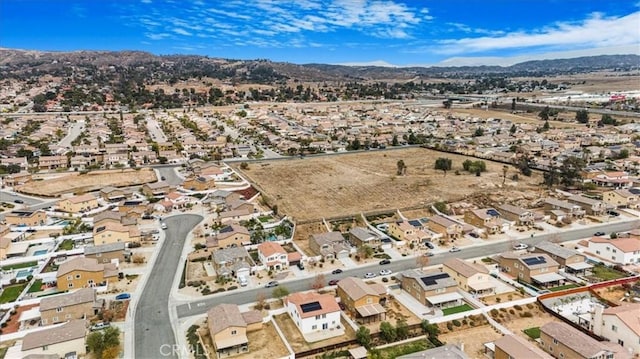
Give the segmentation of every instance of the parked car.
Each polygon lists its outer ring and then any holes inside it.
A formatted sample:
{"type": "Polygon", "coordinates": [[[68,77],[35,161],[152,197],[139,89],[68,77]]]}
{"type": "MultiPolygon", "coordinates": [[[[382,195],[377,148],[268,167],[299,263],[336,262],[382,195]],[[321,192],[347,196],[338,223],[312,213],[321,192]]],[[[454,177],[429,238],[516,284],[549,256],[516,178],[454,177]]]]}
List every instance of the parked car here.
{"type": "Polygon", "coordinates": [[[430,249],[434,249],[434,245],[429,241],[426,241],[425,244],[426,247],[430,249]]]}
{"type": "Polygon", "coordinates": [[[166,180],[165,176],[161,176],[161,180],[163,181],[166,180]]]}
{"type": "Polygon", "coordinates": [[[385,270],[382,270],[378,273],[382,276],[390,275],[392,272],[392,271],[388,269],[383,269],[385,270]]]}
{"type": "Polygon", "coordinates": [[[91,326],[90,329],[92,331],[96,331],[105,329],[111,326],[109,322],[100,322],[91,326]]]}
{"type": "Polygon", "coordinates": [[[24,201],[20,199],[16,199],[15,198],[14,203],[19,204],[24,204],[24,201]]]}
{"type": "Polygon", "coordinates": [[[339,279],[333,279],[329,281],[328,284],[328,285],[333,286],[333,285],[337,285],[339,281],[339,279]]]}
{"type": "Polygon", "coordinates": [[[268,282],[265,286],[265,288],[269,288],[276,287],[280,284],[276,281],[272,281],[268,282]]]}
{"type": "Polygon", "coordinates": [[[478,234],[474,232],[470,232],[469,235],[470,236],[474,238],[479,238],[479,235],[478,234]]]}
{"type": "Polygon", "coordinates": [[[600,231],[596,232],[595,231],[594,236],[604,236],[605,234],[604,232],[600,231]]]}
{"type": "Polygon", "coordinates": [[[131,295],[128,293],[120,293],[122,294],[118,294],[115,298],[115,300],[126,300],[131,298],[131,295]]]}
{"type": "Polygon", "coordinates": [[[342,269],[338,269],[340,268],[334,270],[333,269],[332,274],[339,274],[343,272],[342,269]]]}
{"type": "Polygon", "coordinates": [[[430,257],[435,255],[431,252],[426,252],[425,251],[424,256],[430,257]]]}
{"type": "Polygon", "coordinates": [[[366,274],[365,272],[364,278],[368,279],[376,277],[376,274],[371,272],[367,272],[366,274]]]}
{"type": "Polygon", "coordinates": [[[607,213],[608,215],[617,217],[617,216],[621,215],[617,212],[612,210],[608,210],[607,213]]]}
{"type": "Polygon", "coordinates": [[[462,250],[460,249],[458,249],[460,248],[453,246],[455,247],[453,247],[448,251],[451,252],[458,252],[462,250]]]}
{"type": "Polygon", "coordinates": [[[161,228],[164,230],[168,228],[166,224],[166,223],[163,222],[161,225],[161,228]]]}
{"type": "Polygon", "coordinates": [[[385,259],[381,261],[380,260],[379,265],[386,265],[391,263],[392,262],[388,259],[385,259]]]}
{"type": "Polygon", "coordinates": [[[523,243],[517,243],[519,244],[515,244],[513,247],[514,250],[523,250],[528,248],[528,245],[527,245],[523,243]]]}
{"type": "Polygon", "coordinates": [[[300,270],[304,270],[305,268],[303,263],[302,262],[298,262],[297,265],[297,266],[300,270]]]}

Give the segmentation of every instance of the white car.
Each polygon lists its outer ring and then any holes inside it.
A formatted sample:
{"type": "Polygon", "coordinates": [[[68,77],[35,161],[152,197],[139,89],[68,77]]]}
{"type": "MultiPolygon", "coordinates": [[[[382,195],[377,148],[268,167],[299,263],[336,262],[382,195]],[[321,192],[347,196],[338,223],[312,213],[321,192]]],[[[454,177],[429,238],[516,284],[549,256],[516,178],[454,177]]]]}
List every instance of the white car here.
{"type": "Polygon", "coordinates": [[[364,277],[364,278],[368,279],[376,277],[376,274],[371,272],[369,272],[365,274],[364,277]]]}
{"type": "Polygon", "coordinates": [[[167,227],[166,223],[162,223],[161,226],[161,227],[163,230],[167,229],[167,227]]]}
{"type": "Polygon", "coordinates": [[[458,249],[460,248],[453,246],[455,247],[453,247],[448,251],[451,252],[458,252],[462,250],[460,249],[458,249]]]}
{"type": "Polygon", "coordinates": [[[382,270],[378,273],[382,276],[390,275],[392,272],[392,271],[388,269],[383,269],[385,270],[382,270]]]}
{"type": "Polygon", "coordinates": [[[514,250],[523,250],[528,248],[528,245],[527,245],[523,243],[518,243],[520,244],[515,244],[513,247],[514,250]]]}

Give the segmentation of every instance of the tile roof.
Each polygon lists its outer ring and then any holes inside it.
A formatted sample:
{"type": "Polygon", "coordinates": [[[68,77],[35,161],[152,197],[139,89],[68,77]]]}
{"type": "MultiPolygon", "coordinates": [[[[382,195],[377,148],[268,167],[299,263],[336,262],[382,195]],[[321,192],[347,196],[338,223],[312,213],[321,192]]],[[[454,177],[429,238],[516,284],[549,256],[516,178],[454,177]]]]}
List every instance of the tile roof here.
{"type": "Polygon", "coordinates": [[[355,277],[348,277],[343,279],[338,282],[338,287],[342,289],[348,296],[354,300],[357,300],[367,295],[371,295],[375,296],[379,295],[379,291],[374,288],[366,283],[362,279],[355,277]]]}
{"type": "Polygon", "coordinates": [[[264,242],[258,245],[257,248],[260,253],[265,257],[269,257],[275,254],[285,254],[287,253],[284,249],[279,243],[275,242],[267,241],[269,242],[264,242]]]}
{"type": "Polygon", "coordinates": [[[225,329],[231,327],[246,327],[247,324],[239,309],[238,305],[234,304],[220,304],[210,309],[207,313],[208,323],[211,337],[225,329]]]}
{"type": "Polygon", "coordinates": [[[607,308],[603,311],[603,315],[615,315],[638,336],[640,336],[640,315],[637,313],[640,313],[640,303],[629,303],[615,307],[611,307],[607,308]]]}
{"type": "Polygon", "coordinates": [[[298,292],[292,294],[285,298],[285,303],[291,303],[296,306],[296,310],[301,318],[306,318],[329,313],[339,312],[340,308],[332,294],[320,294],[313,292],[298,292]],[[303,307],[306,304],[310,304],[315,302],[319,303],[313,310],[305,311],[303,307]]]}
{"type": "Polygon", "coordinates": [[[61,307],[66,307],[84,303],[92,303],[96,301],[96,296],[95,289],[91,288],[84,288],[73,292],[65,294],[45,297],[41,299],[40,306],[40,312],[41,312],[61,307]]]}
{"type": "Polygon", "coordinates": [[[640,251],[640,240],[631,237],[611,239],[604,237],[592,237],[590,242],[595,243],[606,243],[611,245],[617,248],[626,253],[634,252],[636,251],[640,251]]]}
{"type": "Polygon", "coordinates": [[[495,346],[508,354],[510,358],[517,359],[553,359],[553,357],[545,352],[538,348],[536,344],[530,342],[516,335],[505,335],[494,341],[495,346]]]}
{"type": "Polygon", "coordinates": [[[444,266],[448,267],[466,278],[468,278],[477,273],[489,274],[488,270],[483,266],[474,263],[470,263],[462,259],[458,258],[451,258],[443,262],[444,266]]]}
{"type": "Polygon", "coordinates": [[[79,270],[91,272],[97,272],[104,271],[104,265],[99,263],[96,259],[92,258],[87,258],[83,256],[79,256],[68,260],[62,263],[59,267],[57,273],[57,277],[59,277],[75,270],[79,270]]]}
{"type": "Polygon", "coordinates": [[[556,256],[565,259],[575,255],[582,255],[576,251],[569,248],[563,247],[557,244],[547,241],[542,241],[535,244],[534,250],[540,249],[545,252],[556,256]]]}
{"type": "Polygon", "coordinates": [[[604,351],[609,351],[609,349],[603,346],[601,343],[578,330],[563,322],[554,322],[556,321],[547,323],[540,327],[540,331],[548,335],[585,358],[589,358],[594,357],[604,351]]]}
{"type": "Polygon", "coordinates": [[[72,320],[60,326],[29,333],[25,335],[22,341],[22,352],[40,347],[61,343],[85,337],[86,333],[86,320],[72,320]]]}
{"type": "Polygon", "coordinates": [[[104,253],[116,251],[120,251],[120,250],[124,251],[125,247],[125,242],[116,242],[114,243],[105,244],[101,245],[85,246],[84,249],[84,253],[85,255],[89,254],[104,253]]]}

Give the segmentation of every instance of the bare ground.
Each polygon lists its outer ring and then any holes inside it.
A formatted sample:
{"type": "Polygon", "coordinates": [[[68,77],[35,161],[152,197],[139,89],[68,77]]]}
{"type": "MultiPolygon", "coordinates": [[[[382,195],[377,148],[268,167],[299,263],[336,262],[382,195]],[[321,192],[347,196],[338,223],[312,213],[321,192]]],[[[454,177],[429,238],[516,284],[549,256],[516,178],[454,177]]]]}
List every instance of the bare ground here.
{"type": "Polygon", "coordinates": [[[249,344],[249,353],[235,357],[241,359],[264,358],[280,358],[285,357],[289,354],[284,343],[283,343],[274,326],[271,322],[262,325],[262,329],[257,331],[247,333],[249,344]]]}
{"type": "Polygon", "coordinates": [[[288,315],[286,314],[276,315],[273,317],[286,339],[289,343],[294,352],[299,352],[332,344],[343,342],[347,340],[355,339],[355,333],[351,327],[342,320],[342,327],[345,328],[345,335],[335,337],[325,340],[312,343],[307,343],[295,324],[288,315]]]}
{"type": "MultiPolygon", "coordinates": [[[[398,150],[377,151],[300,159],[267,162],[265,166],[255,163],[245,170],[235,167],[273,203],[277,204],[279,212],[291,216],[295,221],[314,220],[329,217],[357,215],[365,211],[426,206],[432,202],[457,200],[478,193],[534,189],[541,181],[538,173],[529,178],[522,176],[519,182],[507,181],[506,186],[502,188],[503,177],[502,164],[484,160],[488,170],[479,177],[462,171],[462,162],[470,157],[439,152],[421,148],[410,148],[398,150]],[[438,157],[446,157],[452,160],[454,169],[445,176],[443,172],[433,168],[438,157]],[[407,168],[407,176],[396,176],[398,160],[403,160],[407,168]],[[460,176],[452,173],[460,169],[460,176]]],[[[510,167],[507,177],[516,172],[515,168],[510,167]]]]}
{"type": "Polygon", "coordinates": [[[86,174],[71,173],[57,178],[39,181],[35,181],[16,187],[16,191],[33,195],[49,197],[55,197],[67,193],[73,193],[77,194],[95,191],[107,186],[122,187],[137,185],[157,181],[156,173],[151,169],[142,169],[140,170],[126,170],[104,171],[91,172],[86,174]]]}

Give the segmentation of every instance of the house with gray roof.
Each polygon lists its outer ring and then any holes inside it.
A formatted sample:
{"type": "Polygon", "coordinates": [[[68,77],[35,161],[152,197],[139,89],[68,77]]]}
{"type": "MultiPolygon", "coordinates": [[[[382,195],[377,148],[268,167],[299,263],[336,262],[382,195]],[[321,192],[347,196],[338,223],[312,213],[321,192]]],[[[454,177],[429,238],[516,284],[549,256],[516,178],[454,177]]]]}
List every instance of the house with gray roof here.
{"type": "Polygon", "coordinates": [[[41,321],[41,325],[47,325],[59,323],[74,319],[87,319],[97,314],[104,306],[104,299],[97,299],[95,288],[83,288],[73,292],[53,296],[49,296],[42,298],[39,308],[41,321]]]}
{"type": "Polygon", "coordinates": [[[349,239],[354,246],[359,247],[366,245],[373,248],[378,247],[381,243],[381,237],[369,229],[364,227],[355,227],[349,230],[349,239]]]}
{"type": "Polygon", "coordinates": [[[220,304],[211,308],[207,313],[207,326],[218,358],[241,354],[246,354],[249,350],[248,339],[246,333],[262,329],[262,314],[258,311],[254,310],[247,312],[241,313],[237,304],[220,304]]]}
{"type": "Polygon", "coordinates": [[[309,239],[309,248],[314,254],[321,255],[325,260],[329,260],[337,258],[344,258],[349,255],[351,248],[347,241],[344,237],[341,232],[337,232],[330,232],[318,234],[312,234],[309,239]]]}
{"type": "Polygon", "coordinates": [[[565,268],[566,271],[570,273],[585,273],[585,271],[589,271],[593,266],[586,262],[586,256],[575,250],[547,241],[538,242],[533,249],[533,253],[543,253],[549,256],[559,264],[559,268],[565,268]]]}
{"type": "Polygon", "coordinates": [[[85,342],[87,324],[85,320],[72,320],[60,326],[28,333],[22,340],[20,357],[26,357],[30,355],[55,355],[60,358],[77,357],[84,357],[86,353],[85,342]]]}
{"type": "Polygon", "coordinates": [[[255,264],[248,252],[244,247],[241,246],[237,247],[233,247],[216,250],[212,255],[212,263],[218,276],[235,277],[243,276],[248,277],[251,271],[251,269],[255,264]]]}
{"type": "Polygon", "coordinates": [[[439,308],[446,308],[461,305],[463,301],[463,297],[457,291],[457,282],[447,273],[439,270],[425,271],[417,269],[410,269],[399,274],[402,289],[424,305],[439,308]]]}

